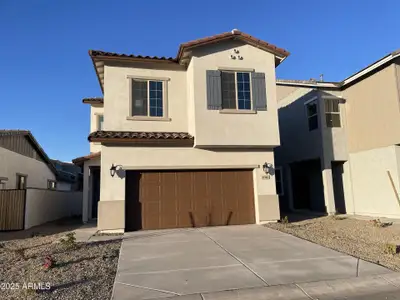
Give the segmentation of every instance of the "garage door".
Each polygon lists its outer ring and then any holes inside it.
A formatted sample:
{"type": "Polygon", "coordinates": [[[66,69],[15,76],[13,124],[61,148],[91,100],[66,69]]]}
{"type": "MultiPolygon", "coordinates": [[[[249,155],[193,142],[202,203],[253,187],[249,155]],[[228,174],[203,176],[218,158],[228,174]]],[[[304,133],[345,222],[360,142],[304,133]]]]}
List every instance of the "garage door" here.
{"type": "Polygon", "coordinates": [[[153,171],[147,172],[128,171],[126,179],[126,230],[196,227],[255,223],[254,200],[252,170],[197,170],[195,171],[153,171]]]}

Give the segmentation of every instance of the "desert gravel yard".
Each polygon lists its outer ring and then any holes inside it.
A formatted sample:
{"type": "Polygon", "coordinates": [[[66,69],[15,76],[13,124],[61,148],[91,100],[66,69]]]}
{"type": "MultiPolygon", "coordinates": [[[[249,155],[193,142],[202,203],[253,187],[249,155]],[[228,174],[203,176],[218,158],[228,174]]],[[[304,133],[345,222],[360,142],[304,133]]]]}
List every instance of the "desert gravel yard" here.
{"type": "Polygon", "coordinates": [[[361,220],[353,218],[337,216],[327,216],[295,222],[290,222],[271,223],[264,226],[281,231],[347,254],[375,263],[380,264],[388,268],[396,271],[400,271],[400,254],[389,254],[395,250],[395,244],[400,245],[400,225],[382,222],[379,219],[375,220],[361,220]]]}
{"type": "Polygon", "coordinates": [[[21,239],[0,242],[0,299],[110,299],[112,288],[117,266],[121,240],[115,240],[81,243],[75,242],[73,236],[64,232],[45,236],[37,236],[21,239]],[[25,284],[36,283],[36,288],[41,284],[40,290],[27,289],[25,284]]]}

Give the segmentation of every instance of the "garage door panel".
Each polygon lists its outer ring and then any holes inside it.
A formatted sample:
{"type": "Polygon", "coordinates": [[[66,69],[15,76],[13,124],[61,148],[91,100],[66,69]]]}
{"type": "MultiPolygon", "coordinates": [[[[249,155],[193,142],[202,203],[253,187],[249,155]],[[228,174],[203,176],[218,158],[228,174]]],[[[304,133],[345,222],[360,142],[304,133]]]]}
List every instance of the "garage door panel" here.
{"type": "Polygon", "coordinates": [[[142,224],[143,229],[155,229],[160,228],[160,215],[159,202],[150,202],[150,201],[143,204],[142,205],[142,224]]]}
{"type": "MultiPolygon", "coordinates": [[[[141,204],[142,217],[142,229],[152,229],[186,227],[192,227],[191,214],[196,227],[205,226],[227,225],[228,220],[231,215],[229,224],[243,224],[254,223],[254,199],[252,170],[202,170],[178,171],[157,171],[141,172],[139,183],[139,200],[141,204]]],[[[134,181],[138,176],[131,179],[128,171],[126,182],[134,188],[134,181]]],[[[130,197],[134,197],[135,193],[126,193],[130,197]]]]}

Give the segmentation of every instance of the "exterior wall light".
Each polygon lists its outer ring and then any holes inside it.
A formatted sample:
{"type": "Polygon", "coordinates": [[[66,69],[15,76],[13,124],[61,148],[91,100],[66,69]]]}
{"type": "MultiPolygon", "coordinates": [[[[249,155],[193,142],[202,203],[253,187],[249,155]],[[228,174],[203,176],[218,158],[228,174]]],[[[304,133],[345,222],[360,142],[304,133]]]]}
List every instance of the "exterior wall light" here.
{"type": "Polygon", "coordinates": [[[270,163],[265,162],[263,165],[263,171],[267,174],[271,174],[271,172],[273,169],[273,165],[270,163]]]}
{"type": "Polygon", "coordinates": [[[114,177],[116,172],[117,166],[113,164],[112,165],[110,168],[110,173],[111,177],[114,177]]]}

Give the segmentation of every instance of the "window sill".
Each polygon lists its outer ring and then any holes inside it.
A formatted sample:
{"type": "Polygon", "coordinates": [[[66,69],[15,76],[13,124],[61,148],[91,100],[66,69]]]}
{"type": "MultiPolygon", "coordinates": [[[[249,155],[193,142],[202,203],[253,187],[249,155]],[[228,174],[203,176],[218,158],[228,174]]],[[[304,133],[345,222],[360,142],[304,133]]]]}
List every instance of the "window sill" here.
{"type": "Polygon", "coordinates": [[[135,121],[171,121],[171,118],[165,117],[156,117],[138,116],[129,116],[125,119],[135,121]]]}
{"type": "Polygon", "coordinates": [[[254,110],[245,110],[229,109],[223,109],[218,111],[220,112],[218,113],[227,114],[255,114],[258,112],[254,110]]]}

